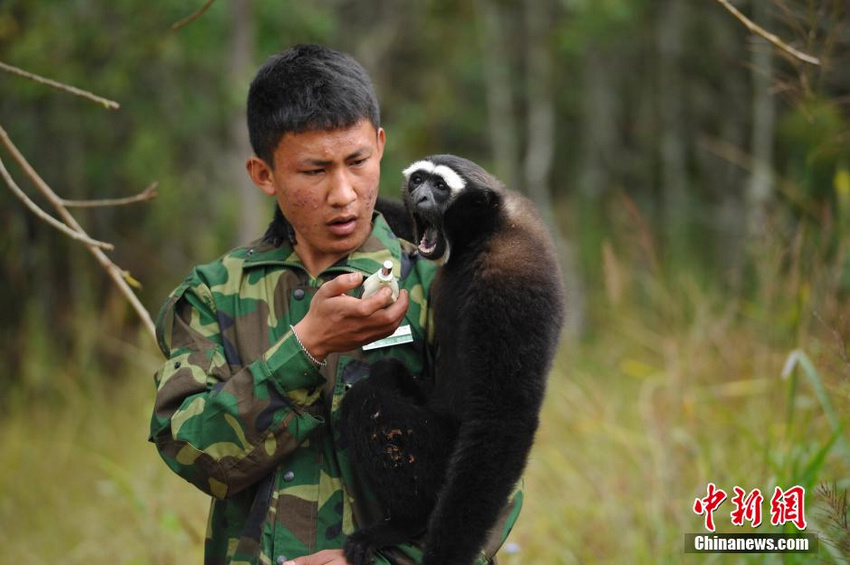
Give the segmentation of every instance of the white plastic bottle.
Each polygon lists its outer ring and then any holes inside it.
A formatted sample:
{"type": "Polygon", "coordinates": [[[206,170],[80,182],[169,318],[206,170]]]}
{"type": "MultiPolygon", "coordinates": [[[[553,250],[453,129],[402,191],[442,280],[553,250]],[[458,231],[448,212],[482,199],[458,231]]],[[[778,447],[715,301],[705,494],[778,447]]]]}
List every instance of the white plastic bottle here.
{"type": "Polygon", "coordinates": [[[393,276],[392,272],[393,264],[391,260],[387,260],[383,263],[383,267],[368,277],[362,284],[363,288],[362,298],[367,298],[375,294],[385,286],[391,288],[392,292],[392,301],[395,302],[399,295],[398,280],[393,276]]]}

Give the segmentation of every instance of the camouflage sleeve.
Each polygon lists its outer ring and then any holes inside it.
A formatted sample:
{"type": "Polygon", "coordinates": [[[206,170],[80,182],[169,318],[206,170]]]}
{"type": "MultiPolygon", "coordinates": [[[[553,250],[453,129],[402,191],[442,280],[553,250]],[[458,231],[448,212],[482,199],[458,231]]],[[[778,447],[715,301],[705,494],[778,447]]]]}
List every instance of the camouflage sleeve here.
{"type": "Polygon", "coordinates": [[[315,406],[324,378],[302,353],[292,332],[286,333],[260,357],[241,369],[232,371],[227,363],[213,297],[208,287],[196,278],[191,277],[173,293],[160,312],[157,322],[157,331],[160,347],[168,359],[155,376],[157,390],[149,437],[169,467],[182,477],[214,497],[221,498],[235,493],[256,482],[273,470],[280,460],[295,450],[323,421],[315,406]]]}

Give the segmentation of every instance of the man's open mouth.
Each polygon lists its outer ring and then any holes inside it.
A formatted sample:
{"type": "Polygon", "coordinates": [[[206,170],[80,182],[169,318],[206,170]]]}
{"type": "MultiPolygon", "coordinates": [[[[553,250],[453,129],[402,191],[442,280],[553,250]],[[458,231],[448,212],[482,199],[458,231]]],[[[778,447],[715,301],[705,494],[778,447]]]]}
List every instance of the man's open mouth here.
{"type": "Polygon", "coordinates": [[[356,227],[357,221],[357,216],[352,216],[348,217],[342,217],[332,220],[327,224],[332,233],[339,235],[347,235],[352,232],[353,232],[356,227]]]}

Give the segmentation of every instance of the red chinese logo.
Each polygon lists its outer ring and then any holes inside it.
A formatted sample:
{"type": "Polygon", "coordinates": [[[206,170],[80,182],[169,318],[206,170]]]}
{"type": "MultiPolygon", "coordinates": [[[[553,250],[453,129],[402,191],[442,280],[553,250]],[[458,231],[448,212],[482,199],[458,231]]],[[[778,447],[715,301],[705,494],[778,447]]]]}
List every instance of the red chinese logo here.
{"type": "Polygon", "coordinates": [[[802,486],[794,486],[784,491],[777,486],[772,497],[770,502],[771,508],[771,524],[775,526],[783,525],[789,522],[795,525],[798,530],[802,530],[806,529],[807,525],[805,518],[804,504],[805,490],[802,486]]]}
{"type": "Polygon", "coordinates": [[[707,489],[707,496],[704,498],[696,498],[693,507],[694,512],[698,515],[705,515],[705,528],[712,532],[715,532],[713,513],[722,503],[726,499],[727,495],[722,489],[716,489],[714,483],[709,483],[707,489]]]}
{"type": "MultiPolygon", "coordinates": [[[[801,486],[797,485],[784,490],[777,486],[770,500],[770,523],[774,526],[780,526],[791,523],[799,530],[805,530],[807,526],[805,515],[805,489],[801,486]]],[[[762,506],[765,500],[760,490],[756,488],[749,492],[738,486],[734,486],[734,496],[730,499],[735,508],[730,512],[731,523],[735,526],[744,526],[747,521],[755,528],[762,524],[762,506]]],[[[693,510],[697,515],[704,516],[704,524],[707,531],[715,532],[714,512],[723,504],[727,497],[727,493],[712,482],[707,484],[707,495],[702,498],[695,498],[693,506],[693,510]]]]}
{"type": "Polygon", "coordinates": [[[731,500],[736,508],[730,513],[732,524],[738,526],[743,526],[745,521],[751,522],[752,527],[758,527],[762,521],[762,505],[764,498],[759,489],[755,489],[748,494],[738,486],[734,486],[735,495],[731,500]]]}

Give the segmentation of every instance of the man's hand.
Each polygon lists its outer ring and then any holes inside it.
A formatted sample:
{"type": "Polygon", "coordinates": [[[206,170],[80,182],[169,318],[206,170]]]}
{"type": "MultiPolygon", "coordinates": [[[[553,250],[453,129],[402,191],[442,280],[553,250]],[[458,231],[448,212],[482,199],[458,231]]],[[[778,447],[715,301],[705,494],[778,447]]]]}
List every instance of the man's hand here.
{"type": "Polygon", "coordinates": [[[285,562],[284,565],[348,565],[343,553],[343,550],[339,549],[334,550],[328,549],[310,555],[304,556],[285,562]]]}
{"type": "Polygon", "coordinates": [[[346,291],[352,290],[361,284],[364,276],[360,273],[353,273],[339,276],[321,286],[313,298],[308,313],[295,327],[296,332],[306,350],[320,362],[330,353],[352,350],[392,334],[401,323],[408,308],[408,293],[402,289],[396,302],[390,305],[392,292],[389,288],[384,288],[376,294],[366,299],[359,299],[345,294],[346,291]]]}

